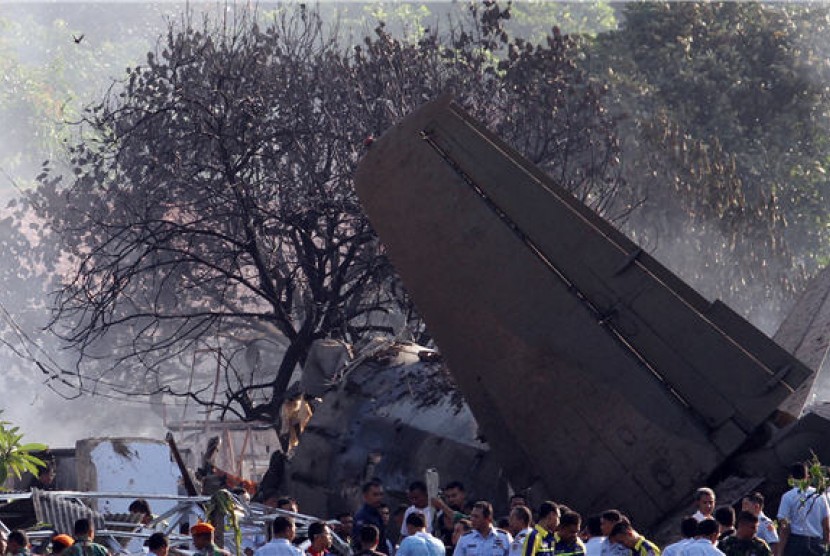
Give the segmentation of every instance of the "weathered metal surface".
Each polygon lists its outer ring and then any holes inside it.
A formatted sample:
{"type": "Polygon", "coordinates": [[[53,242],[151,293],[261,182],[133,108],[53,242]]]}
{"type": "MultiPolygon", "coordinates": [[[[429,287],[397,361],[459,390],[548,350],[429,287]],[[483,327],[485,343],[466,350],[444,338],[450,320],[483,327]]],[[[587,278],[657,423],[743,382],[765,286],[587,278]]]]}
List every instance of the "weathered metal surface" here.
{"type": "Polygon", "coordinates": [[[803,365],[719,302],[710,303],[451,103],[443,100],[427,104],[376,141],[358,169],[357,187],[360,198],[447,361],[476,418],[515,488],[539,487],[555,499],[591,512],[622,504],[639,524],[650,525],[679,503],[748,438],[811,373],[803,365]]]}
{"type": "MultiPolygon", "coordinates": [[[[441,387],[443,368],[440,363],[422,362],[418,353],[426,349],[413,344],[385,343],[377,342],[365,347],[346,365],[329,371],[339,376],[324,392],[292,458],[287,461],[277,494],[290,493],[300,501],[302,511],[320,515],[334,516],[340,511],[354,511],[361,498],[361,484],[374,476],[381,479],[387,493],[387,502],[394,508],[397,502],[405,501],[407,487],[411,481],[424,478],[426,469],[437,468],[442,481],[461,480],[467,484],[471,497],[491,500],[501,508],[507,505],[507,485],[501,478],[501,464],[478,438],[478,426],[469,409],[446,384],[441,387]]],[[[325,354],[316,354],[315,360],[333,360],[325,354]]],[[[303,368],[316,376],[323,370],[303,368]]]]}

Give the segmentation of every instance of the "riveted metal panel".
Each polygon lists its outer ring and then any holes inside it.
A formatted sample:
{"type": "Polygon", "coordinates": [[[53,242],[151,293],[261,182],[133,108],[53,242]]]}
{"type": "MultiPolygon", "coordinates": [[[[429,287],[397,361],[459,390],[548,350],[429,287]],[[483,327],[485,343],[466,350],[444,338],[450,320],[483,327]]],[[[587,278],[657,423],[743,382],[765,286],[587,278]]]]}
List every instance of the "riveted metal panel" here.
{"type": "Polygon", "coordinates": [[[358,168],[357,187],[361,200],[492,446],[497,451],[515,488],[541,483],[553,498],[594,512],[625,500],[627,513],[647,525],[687,497],[811,372],[735,315],[713,306],[608,224],[445,99],[424,106],[378,140],[358,168]]]}

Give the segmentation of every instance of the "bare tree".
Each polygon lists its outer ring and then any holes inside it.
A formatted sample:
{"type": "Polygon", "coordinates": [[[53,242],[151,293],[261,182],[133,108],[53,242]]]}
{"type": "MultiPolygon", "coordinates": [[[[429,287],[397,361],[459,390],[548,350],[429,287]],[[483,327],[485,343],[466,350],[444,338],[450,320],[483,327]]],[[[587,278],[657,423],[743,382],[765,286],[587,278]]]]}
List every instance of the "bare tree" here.
{"type": "Polygon", "coordinates": [[[345,49],[317,15],[301,6],[265,23],[248,14],[231,27],[171,26],[161,47],[98,104],[88,108],[82,124],[85,138],[70,147],[72,171],[69,179],[49,167],[29,200],[65,246],[67,271],[58,292],[51,329],[79,352],[75,379],[127,393],[170,392],[245,418],[275,421],[293,370],[305,361],[312,341],[326,336],[356,342],[368,333],[395,333],[371,317],[376,313],[412,310],[352,190],[352,171],[371,139],[424,101],[449,90],[468,108],[585,200],[602,209],[617,192],[615,126],[601,108],[602,85],[592,82],[574,63],[579,44],[555,31],[542,46],[509,39],[501,25],[510,13],[491,2],[475,8],[469,24],[455,24],[446,35],[430,30],[418,40],[395,39],[381,25],[361,45],[345,49]],[[257,356],[247,358],[255,372],[243,372],[233,363],[235,351],[250,348],[252,337],[271,337],[285,346],[279,362],[271,365],[257,356]],[[220,367],[198,386],[182,379],[182,362],[205,350],[218,356],[220,367]]]}

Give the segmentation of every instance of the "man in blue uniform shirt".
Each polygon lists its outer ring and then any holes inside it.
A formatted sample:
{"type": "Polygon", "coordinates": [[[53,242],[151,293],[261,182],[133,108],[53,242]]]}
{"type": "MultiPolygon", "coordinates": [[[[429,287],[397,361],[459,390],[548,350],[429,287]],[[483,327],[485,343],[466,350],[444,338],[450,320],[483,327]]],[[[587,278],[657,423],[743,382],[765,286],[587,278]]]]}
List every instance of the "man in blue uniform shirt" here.
{"type": "Polygon", "coordinates": [[[454,551],[452,556],[508,556],[511,540],[509,533],[496,529],[493,525],[493,510],[490,502],[480,501],[474,504],[470,517],[473,526],[473,530],[461,537],[454,551]]]}
{"type": "Polygon", "coordinates": [[[757,492],[753,492],[742,499],[742,510],[747,511],[758,517],[758,526],[757,537],[765,541],[776,554],[779,542],[779,538],[775,522],[763,513],[765,499],[761,493],[757,492]]]}
{"type": "Polygon", "coordinates": [[[404,524],[407,530],[407,535],[402,541],[397,552],[397,556],[445,556],[446,550],[443,542],[426,531],[426,519],[424,515],[419,513],[410,513],[407,517],[404,524]]]}

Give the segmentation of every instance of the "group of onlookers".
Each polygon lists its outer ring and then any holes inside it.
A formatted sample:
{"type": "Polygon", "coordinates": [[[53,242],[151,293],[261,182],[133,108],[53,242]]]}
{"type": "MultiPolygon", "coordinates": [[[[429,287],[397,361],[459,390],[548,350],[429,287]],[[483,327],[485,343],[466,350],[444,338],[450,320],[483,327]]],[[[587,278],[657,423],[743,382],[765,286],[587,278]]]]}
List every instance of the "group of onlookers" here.
{"type": "Polygon", "coordinates": [[[680,528],[683,539],[664,548],[662,556],[687,556],[710,555],[743,556],[815,556],[827,554],[830,547],[830,508],[826,492],[819,492],[810,484],[807,466],[797,462],[790,467],[789,480],[791,487],[781,498],[778,509],[776,522],[764,513],[765,499],[759,492],[753,492],[743,497],[737,515],[731,506],[716,507],[715,493],[710,488],[700,488],[696,494],[697,512],[681,521],[680,528]]]}
{"type": "Polygon", "coordinates": [[[469,503],[462,483],[452,482],[446,486],[442,496],[429,500],[424,483],[414,482],[408,492],[410,505],[402,511],[400,535],[396,542],[390,538],[397,528],[389,526],[389,510],[383,503],[383,486],[374,480],[363,487],[363,505],[354,517],[352,537],[356,548],[366,555],[381,553],[394,556],[396,550],[403,556],[439,556],[450,553],[454,556],[554,556],[558,555],[615,556],[719,556],[806,556],[830,554],[830,508],[826,494],[807,484],[808,472],[806,465],[799,463],[791,466],[789,480],[792,488],[781,497],[776,522],[764,513],[765,499],[760,492],[750,492],[744,496],[738,505],[717,507],[715,492],[709,488],[699,488],[695,495],[696,512],[681,520],[678,532],[682,538],[667,545],[662,549],[639,533],[627,517],[618,510],[611,509],[583,520],[579,513],[563,505],[548,501],[541,503],[534,516],[524,496],[517,494],[510,498],[509,514],[504,518],[495,520],[492,506],[486,501],[469,503]],[[445,551],[441,552],[435,540],[441,540],[445,551]]]}
{"type": "MultiPolygon", "coordinates": [[[[273,507],[282,512],[271,523],[271,540],[261,546],[245,546],[246,556],[358,556],[636,556],[756,556],[802,556],[825,555],[830,545],[830,507],[826,493],[809,486],[807,466],[797,463],[790,468],[791,489],[781,497],[776,523],[764,513],[765,499],[758,491],[746,494],[736,512],[732,506],[717,507],[715,492],[709,488],[698,488],[694,500],[696,511],[679,522],[681,539],[661,548],[638,532],[627,516],[614,508],[583,520],[580,514],[565,505],[546,500],[532,513],[525,497],[517,493],[510,498],[508,515],[496,520],[492,505],[486,501],[469,502],[463,483],[455,481],[446,485],[441,495],[430,498],[425,483],[416,480],[408,489],[409,504],[391,510],[384,501],[384,487],[379,480],[368,481],[362,488],[362,504],[353,517],[348,511],[337,514],[336,520],[311,522],[299,537],[293,515],[300,513],[296,500],[288,497],[277,499],[273,507]]],[[[55,556],[108,556],[107,548],[94,542],[94,529],[88,518],[76,521],[73,537],[64,534],[53,536],[48,552],[55,556]]],[[[212,525],[200,522],[190,528],[194,556],[229,556],[229,552],[216,546],[212,525]]],[[[29,556],[29,541],[24,531],[12,531],[6,538],[0,536],[0,555],[29,556]]],[[[155,556],[168,556],[169,541],[163,533],[155,532],[144,545],[155,556]]],[[[148,504],[138,499],[129,510],[151,516],[148,504]]]]}

